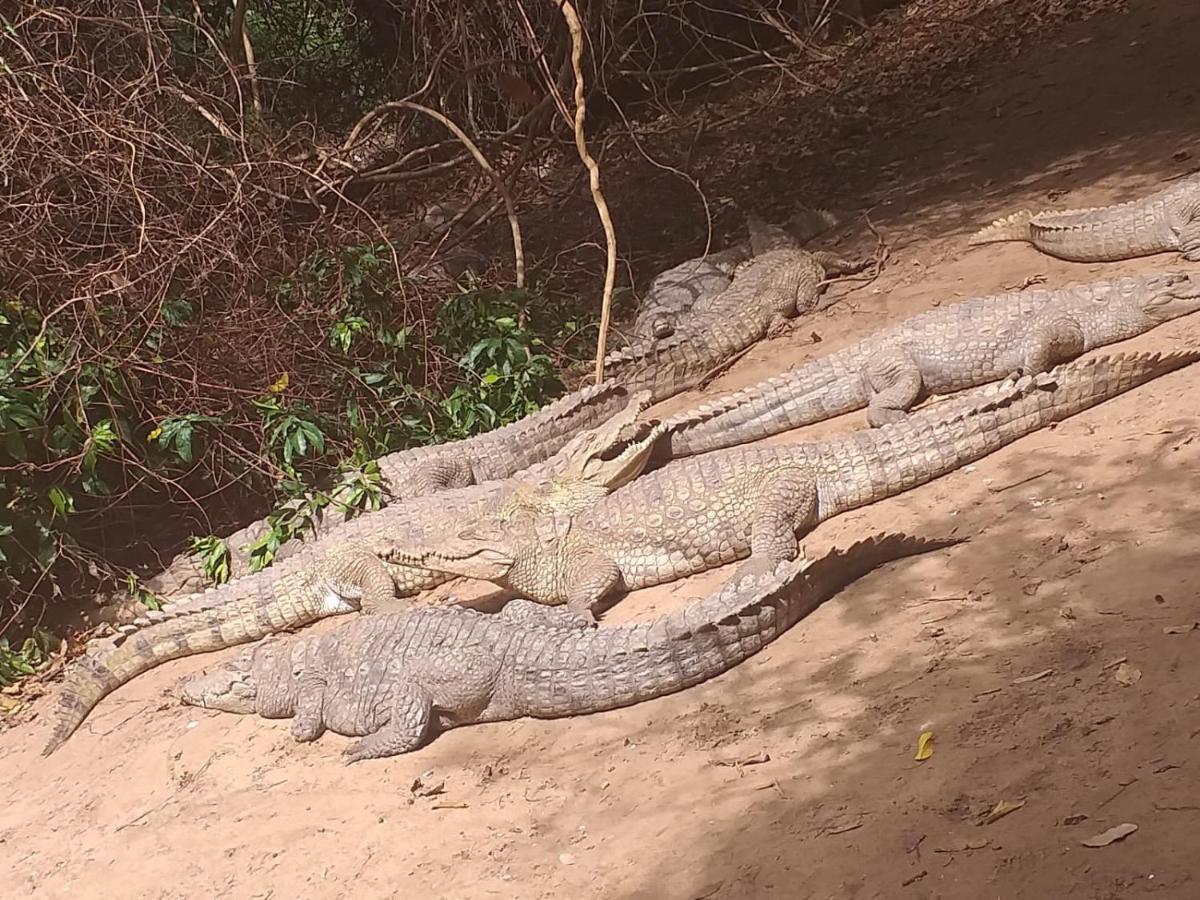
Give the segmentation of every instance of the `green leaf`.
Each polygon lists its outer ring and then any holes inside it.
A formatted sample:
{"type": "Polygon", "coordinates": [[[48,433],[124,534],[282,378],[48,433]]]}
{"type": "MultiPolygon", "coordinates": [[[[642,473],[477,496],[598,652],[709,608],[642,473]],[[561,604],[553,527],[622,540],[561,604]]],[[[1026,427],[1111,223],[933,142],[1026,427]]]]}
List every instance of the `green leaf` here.
{"type": "Polygon", "coordinates": [[[48,492],[48,496],[54,508],[57,515],[65,518],[74,512],[74,502],[72,496],[58,486],[52,486],[48,492]]]}

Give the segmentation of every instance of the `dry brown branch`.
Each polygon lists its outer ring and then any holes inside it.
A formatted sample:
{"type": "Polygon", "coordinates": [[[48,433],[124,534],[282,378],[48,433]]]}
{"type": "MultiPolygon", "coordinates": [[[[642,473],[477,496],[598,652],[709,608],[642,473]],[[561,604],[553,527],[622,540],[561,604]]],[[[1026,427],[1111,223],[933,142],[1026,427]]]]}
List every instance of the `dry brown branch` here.
{"type": "Polygon", "coordinates": [[[230,56],[240,63],[244,63],[250,86],[253,107],[257,116],[262,117],[262,103],[258,82],[255,56],[249,35],[245,28],[245,17],[247,0],[234,0],[234,7],[231,20],[231,37],[230,56]]]}
{"type": "Polygon", "coordinates": [[[616,236],[608,206],[601,188],[599,167],[588,151],[584,128],[586,112],[584,77],[582,72],[583,38],[582,26],[571,0],[550,0],[559,6],[570,34],[572,44],[571,63],[575,79],[574,101],[575,109],[573,120],[576,147],[581,160],[588,170],[591,193],[606,235],[606,266],[594,374],[596,383],[603,381],[603,369],[607,337],[611,319],[612,296],[615,283],[617,252],[616,236]]]}
{"type": "Polygon", "coordinates": [[[352,129],[342,147],[343,153],[351,148],[363,129],[375,119],[390,111],[401,109],[411,110],[433,118],[449,130],[464,146],[491,180],[495,189],[503,198],[514,245],[515,283],[518,288],[524,287],[525,274],[524,255],[520,229],[511,192],[505,182],[476,144],[458,125],[442,113],[429,107],[407,100],[382,103],[364,115],[352,129]]]}

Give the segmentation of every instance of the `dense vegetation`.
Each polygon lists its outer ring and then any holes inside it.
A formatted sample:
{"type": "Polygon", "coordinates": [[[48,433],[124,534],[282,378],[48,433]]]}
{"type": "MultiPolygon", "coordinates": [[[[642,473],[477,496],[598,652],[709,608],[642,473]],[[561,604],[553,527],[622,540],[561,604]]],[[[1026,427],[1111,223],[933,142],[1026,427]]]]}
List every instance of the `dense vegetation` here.
{"type": "MultiPolygon", "coordinates": [[[[547,200],[546,166],[579,175],[573,153],[571,44],[558,3],[402,4],[381,0],[92,0],[56,7],[20,0],[1,0],[0,15],[0,563],[3,567],[0,633],[23,621],[22,641],[50,598],[119,589],[154,605],[134,574],[190,544],[217,581],[225,574],[226,548],[214,534],[273,508],[272,529],[252,550],[259,566],[324,503],[371,509],[380,502],[375,457],[400,448],[464,437],[518,418],[563,390],[563,366],[592,352],[596,303],[573,301],[554,246],[539,247],[526,281],[513,266],[514,252],[494,185],[437,115],[456,123],[492,162],[509,190],[533,205],[547,200]],[[440,228],[431,202],[459,197],[478,211],[440,228]],[[470,268],[451,264],[465,249],[470,268]]],[[[619,104],[684,92],[803,41],[834,19],[831,3],[576,3],[588,38],[584,64],[594,131],[625,119],[619,104]]],[[[45,634],[18,649],[1,647],[0,682],[45,655],[45,634]]]]}

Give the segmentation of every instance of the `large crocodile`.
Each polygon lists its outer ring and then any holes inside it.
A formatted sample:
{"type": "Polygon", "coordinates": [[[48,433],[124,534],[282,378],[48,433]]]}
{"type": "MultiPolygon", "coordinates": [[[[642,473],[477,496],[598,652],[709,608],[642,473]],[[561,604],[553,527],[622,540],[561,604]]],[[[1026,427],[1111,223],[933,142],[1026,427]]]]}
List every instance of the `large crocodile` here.
{"type": "MultiPolygon", "coordinates": [[[[500,480],[553,457],[573,437],[606,421],[629,403],[630,393],[622,384],[610,381],[582,388],[511,424],[473,437],[434,446],[417,447],[386,455],[377,459],[384,496],[392,503],[455,488],[500,480]]],[[[146,588],[163,597],[172,597],[203,589],[208,580],[195,556],[184,553],[175,558],[164,571],[146,581],[146,588]]],[[[224,539],[230,551],[230,572],[235,578],[250,573],[250,558],[245,549],[268,529],[266,520],[256,521],[224,539]]],[[[345,520],[345,515],[330,515],[329,520],[314,522],[310,538],[318,538],[345,520]]],[[[285,559],[304,545],[295,540],[276,552],[276,560],[285,559]]]]}
{"type": "Polygon", "coordinates": [[[708,300],[723,292],[730,286],[733,275],[751,256],[776,246],[804,244],[839,223],[841,217],[832,211],[800,205],[793,212],[789,220],[789,233],[768,224],[756,214],[747,215],[746,222],[750,240],[717,252],[687,260],[658,274],[652,281],[632,327],[632,338],[644,341],[669,337],[681,327],[686,327],[686,320],[694,308],[702,309],[708,300]]]}
{"type": "Polygon", "coordinates": [[[1005,241],[1027,241],[1044,253],[1071,261],[1112,261],[1178,250],[1188,261],[1200,261],[1200,173],[1195,173],[1142,198],[1112,206],[1034,213],[1024,210],[999,219],[970,238],[971,245],[1005,241]]]}
{"type": "Polygon", "coordinates": [[[789,446],[733,448],[675,461],[610,494],[578,516],[551,522],[485,519],[451,539],[421,548],[396,544],[377,549],[397,562],[495,582],[535,601],[566,605],[580,617],[593,622],[592,605],[610,593],[667,582],[750,556],[749,567],[793,559],[798,551],[797,535],[836,515],[900,493],[952,471],[1050,423],[1061,420],[1163,374],[1200,360],[1200,350],[1163,355],[1119,354],[1075,361],[1044,373],[982,388],[895,424],[826,441],[789,446]]]}
{"type": "Polygon", "coordinates": [[[297,553],[269,568],[173,602],[108,642],[96,643],[69,668],[59,697],[57,726],[43,753],[51,753],[74,732],[99,700],[140,673],[169,660],[228,647],[308,624],[321,618],[363,610],[373,612],[401,596],[441,584],[452,576],[415,567],[385,566],[378,556],[365,549],[386,535],[422,542],[498,509],[508,518],[523,512],[573,516],[597,498],[637,476],[664,429],[661,424],[644,423],[630,435],[636,417],[649,402],[644,393],[632,397],[626,409],[600,426],[576,436],[552,458],[525,471],[521,479],[511,478],[456,488],[394,504],[370,516],[347,520],[315,543],[302,543],[297,553]]]}
{"type": "Polygon", "coordinates": [[[660,273],[651,283],[631,329],[634,341],[646,341],[666,338],[674,334],[677,325],[701,299],[723,292],[730,286],[735,268],[750,257],[749,245],[737,245],[726,250],[687,260],[660,273]]]}
{"type": "Polygon", "coordinates": [[[514,600],[499,614],[485,614],[458,607],[422,608],[407,614],[362,618],[322,635],[271,639],[249,648],[232,661],[183,683],[181,697],[189,704],[238,713],[255,713],[270,718],[293,718],[291,733],[297,741],[313,741],[326,730],[360,738],[344,752],[348,762],[389,756],[417,749],[438,731],[467,724],[529,717],[560,718],[624,707],[689,688],[733,668],[778,637],[845,586],[883,563],[957,543],[891,536],[871,539],[812,562],[782,562],[775,571],[736,578],[711,596],[647,623],[594,630],[579,628],[570,617],[526,601],[514,600]]]}
{"type": "Polygon", "coordinates": [[[734,277],[729,289],[704,299],[668,339],[639,341],[606,355],[604,362],[605,377],[625,385],[629,390],[649,390],[655,403],[698,384],[707,375],[762,338],[779,333],[787,320],[814,311],[828,275],[859,271],[866,263],[850,262],[825,252],[811,252],[794,247],[775,247],[756,254],[734,277]]]}
{"type": "Polygon", "coordinates": [[[921,398],[971,388],[1015,374],[1036,374],[1097,348],[1131,338],[1169,320],[1200,310],[1200,278],[1181,271],[1098,281],[1054,290],[1039,288],[980,297],[936,308],[880,331],[855,344],[735,392],[708,400],[685,413],[689,420],[676,422],[659,452],[673,458],[734,446],[867,407],[869,422],[875,426],[897,421],[921,398]]]}

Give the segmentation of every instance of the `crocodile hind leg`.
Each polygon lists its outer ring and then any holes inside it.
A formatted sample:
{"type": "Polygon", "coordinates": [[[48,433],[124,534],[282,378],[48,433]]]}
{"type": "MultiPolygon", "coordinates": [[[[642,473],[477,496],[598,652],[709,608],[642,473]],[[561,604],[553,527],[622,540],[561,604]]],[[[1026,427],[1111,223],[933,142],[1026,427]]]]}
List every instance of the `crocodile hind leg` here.
{"type": "Polygon", "coordinates": [[[506,603],[497,615],[519,626],[535,628],[582,627],[587,624],[582,618],[561,607],[545,605],[522,598],[514,598],[506,603]]]}
{"type": "Polygon", "coordinates": [[[1026,340],[1023,357],[1022,375],[1033,375],[1049,371],[1057,365],[1074,360],[1086,350],[1084,333],[1078,321],[1074,317],[1057,316],[1048,318],[1035,324],[1026,340]]]}
{"type": "Polygon", "coordinates": [[[568,575],[565,592],[567,609],[586,625],[596,625],[596,619],[591,607],[622,584],[621,570],[613,560],[597,553],[590,553],[581,557],[568,575]]]}
{"type": "Polygon", "coordinates": [[[468,461],[461,457],[431,459],[421,464],[411,473],[404,487],[404,494],[408,496],[419,496],[448,489],[465,487],[476,483],[475,475],[468,461]]]}
{"type": "Polygon", "coordinates": [[[796,466],[773,471],[754,494],[754,511],[750,520],[750,557],[734,574],[735,579],[751,573],[755,575],[772,572],[779,563],[794,560],[799,553],[798,532],[806,532],[818,523],[818,501],[816,483],[809,472],[796,466]]]}
{"type": "Polygon", "coordinates": [[[362,613],[371,614],[393,603],[396,597],[396,584],[386,565],[378,555],[361,546],[346,545],[329,552],[315,567],[314,577],[323,579],[328,588],[340,596],[350,598],[359,597],[359,607],[362,613]]]}
{"type": "Polygon", "coordinates": [[[903,348],[893,348],[875,356],[863,371],[862,376],[868,399],[867,417],[871,428],[902,421],[923,392],[923,381],[920,369],[915,361],[903,348]]]}

